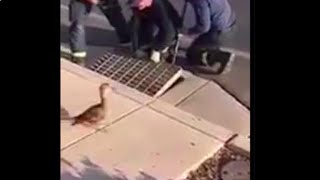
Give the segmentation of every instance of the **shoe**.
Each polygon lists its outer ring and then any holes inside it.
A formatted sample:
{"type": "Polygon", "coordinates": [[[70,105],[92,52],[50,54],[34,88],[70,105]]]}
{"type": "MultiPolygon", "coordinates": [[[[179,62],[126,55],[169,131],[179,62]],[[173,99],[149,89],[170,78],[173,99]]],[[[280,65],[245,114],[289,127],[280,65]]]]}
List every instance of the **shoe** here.
{"type": "Polygon", "coordinates": [[[201,53],[201,57],[200,62],[201,60],[201,65],[209,68],[213,70],[215,74],[225,74],[229,72],[233,63],[235,55],[232,53],[219,50],[208,50],[210,51],[205,51],[201,53]],[[219,66],[217,67],[216,65],[218,64],[219,66]]]}
{"type": "MultiPolygon", "coordinates": [[[[208,56],[208,52],[206,51],[202,53],[201,54],[201,64],[205,66],[212,66],[213,63],[209,64],[208,60],[209,60],[208,56]]],[[[214,59],[212,56],[210,59],[214,59]]]]}
{"type": "Polygon", "coordinates": [[[86,59],[85,57],[75,57],[73,56],[71,60],[72,62],[80,66],[85,67],[85,63],[86,59]]]}
{"type": "Polygon", "coordinates": [[[158,63],[162,61],[166,61],[166,59],[169,54],[168,49],[169,51],[169,47],[164,48],[163,50],[159,51],[155,50],[151,50],[150,57],[150,58],[153,62],[158,63]]]}
{"type": "Polygon", "coordinates": [[[72,62],[79,65],[79,66],[83,66],[83,67],[85,66],[86,58],[86,53],[84,52],[76,52],[78,53],[73,53],[71,57],[71,62],[72,62]]]}
{"type": "Polygon", "coordinates": [[[217,72],[219,74],[225,74],[231,71],[231,68],[235,58],[235,54],[231,53],[232,52],[219,51],[219,53],[218,53],[216,58],[216,62],[219,62],[220,63],[220,67],[217,72]]]}
{"type": "Polygon", "coordinates": [[[161,52],[153,50],[152,51],[150,57],[151,60],[156,63],[159,63],[161,59],[161,52]]]}

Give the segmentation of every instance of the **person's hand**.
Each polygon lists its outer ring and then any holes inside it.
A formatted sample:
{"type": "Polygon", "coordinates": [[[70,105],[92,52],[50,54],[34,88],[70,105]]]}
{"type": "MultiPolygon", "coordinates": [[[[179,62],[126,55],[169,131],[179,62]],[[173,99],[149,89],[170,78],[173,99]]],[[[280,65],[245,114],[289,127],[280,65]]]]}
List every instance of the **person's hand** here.
{"type": "Polygon", "coordinates": [[[154,0],[133,0],[132,4],[131,5],[131,6],[139,9],[140,10],[142,10],[146,8],[151,6],[153,1],[154,0]]]}
{"type": "Polygon", "coordinates": [[[91,4],[96,5],[98,4],[100,0],[84,0],[91,4]]]}

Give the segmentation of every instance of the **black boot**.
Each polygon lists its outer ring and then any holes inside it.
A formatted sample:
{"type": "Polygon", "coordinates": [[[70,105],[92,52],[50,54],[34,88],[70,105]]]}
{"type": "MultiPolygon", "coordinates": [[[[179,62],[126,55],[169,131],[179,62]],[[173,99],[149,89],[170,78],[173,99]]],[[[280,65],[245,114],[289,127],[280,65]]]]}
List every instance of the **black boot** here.
{"type": "Polygon", "coordinates": [[[231,69],[235,56],[234,54],[230,52],[220,51],[218,54],[217,59],[216,61],[220,63],[220,68],[219,68],[217,73],[220,74],[225,74],[231,71],[231,69]]]}
{"type": "Polygon", "coordinates": [[[72,62],[79,65],[79,66],[83,66],[83,67],[85,66],[86,58],[86,54],[84,53],[73,53],[71,57],[71,62],[72,62]]]}
{"type": "Polygon", "coordinates": [[[202,63],[206,66],[214,67],[218,62],[220,66],[219,67],[215,72],[217,74],[224,74],[228,73],[231,69],[232,64],[234,60],[234,54],[232,53],[219,50],[209,50],[209,51],[204,53],[202,57],[202,63]]]}

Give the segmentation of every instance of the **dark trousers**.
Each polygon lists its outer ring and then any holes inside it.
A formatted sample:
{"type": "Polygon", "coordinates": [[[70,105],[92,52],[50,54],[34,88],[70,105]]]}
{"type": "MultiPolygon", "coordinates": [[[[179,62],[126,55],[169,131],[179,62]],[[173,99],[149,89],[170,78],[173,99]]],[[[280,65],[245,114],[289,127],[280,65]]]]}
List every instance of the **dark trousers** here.
{"type": "MultiPolygon", "coordinates": [[[[86,52],[86,42],[85,33],[84,22],[91,11],[93,5],[89,3],[84,0],[71,0],[69,6],[69,19],[71,23],[69,30],[69,37],[70,47],[72,52],[86,52]]],[[[125,40],[130,38],[128,30],[126,21],[121,11],[121,8],[117,0],[102,0],[98,5],[99,8],[107,18],[112,26],[115,28],[117,34],[120,41],[125,40]]]]}
{"type": "Polygon", "coordinates": [[[152,6],[140,11],[134,8],[133,9],[133,24],[132,29],[133,33],[132,38],[133,36],[134,49],[137,49],[146,44],[150,44],[151,49],[153,49],[157,51],[161,51],[171,45],[174,40],[176,40],[178,34],[177,27],[177,23],[178,15],[174,12],[175,10],[170,3],[166,0],[153,0],[152,6]]]}
{"type": "Polygon", "coordinates": [[[153,22],[147,19],[141,19],[141,18],[137,16],[133,16],[131,20],[132,26],[132,30],[133,50],[134,51],[139,50],[137,49],[144,50],[152,48],[152,43],[154,39],[154,35],[155,35],[157,29],[153,22]]]}

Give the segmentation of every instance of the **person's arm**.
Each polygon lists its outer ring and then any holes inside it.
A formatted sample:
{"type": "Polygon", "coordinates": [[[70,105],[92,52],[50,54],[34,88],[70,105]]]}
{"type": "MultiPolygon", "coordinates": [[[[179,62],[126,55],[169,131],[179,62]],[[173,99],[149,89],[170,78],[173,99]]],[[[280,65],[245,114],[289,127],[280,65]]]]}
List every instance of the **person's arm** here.
{"type": "Polygon", "coordinates": [[[211,24],[210,16],[211,16],[209,5],[207,2],[207,0],[188,0],[191,4],[194,9],[196,18],[196,24],[195,26],[191,28],[189,33],[193,34],[194,33],[202,33],[207,32],[210,30],[211,24]]]}

